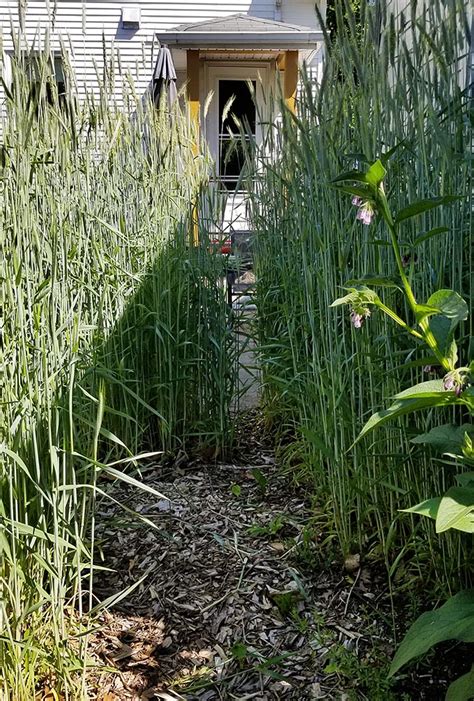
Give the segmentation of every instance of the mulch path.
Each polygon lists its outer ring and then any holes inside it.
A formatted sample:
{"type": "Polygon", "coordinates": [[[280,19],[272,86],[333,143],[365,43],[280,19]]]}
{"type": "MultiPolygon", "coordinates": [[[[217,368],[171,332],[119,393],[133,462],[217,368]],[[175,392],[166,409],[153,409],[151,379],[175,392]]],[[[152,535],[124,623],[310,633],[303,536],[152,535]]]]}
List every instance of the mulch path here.
{"type": "MultiPolygon", "coordinates": [[[[143,483],[161,496],[119,483],[105,485],[119,503],[147,520],[143,521],[104,499],[97,507],[97,538],[103,553],[103,564],[113,571],[98,573],[95,592],[99,601],[135,585],[135,589],[100,617],[101,629],[92,637],[91,652],[107,669],[90,677],[98,701],[161,699],[172,700],[256,699],[262,701],[285,699],[383,699],[412,697],[390,694],[386,672],[394,647],[391,637],[391,608],[384,576],[360,562],[357,553],[343,562],[325,562],[325,535],[303,487],[294,486],[278,472],[272,451],[253,436],[245,461],[210,466],[184,459],[172,467],[152,466],[143,473],[143,483]]],[[[443,698],[435,695],[419,695],[415,698],[443,698]]]]}

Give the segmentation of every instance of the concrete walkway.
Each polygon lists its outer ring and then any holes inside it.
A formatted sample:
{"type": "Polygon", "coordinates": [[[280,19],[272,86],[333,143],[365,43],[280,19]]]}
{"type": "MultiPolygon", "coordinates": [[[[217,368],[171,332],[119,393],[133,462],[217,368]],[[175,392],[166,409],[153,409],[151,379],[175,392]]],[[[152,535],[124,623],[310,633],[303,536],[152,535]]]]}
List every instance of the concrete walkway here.
{"type": "Polygon", "coordinates": [[[255,408],[259,405],[261,389],[260,373],[255,349],[256,345],[253,336],[252,322],[254,314],[254,311],[241,311],[242,315],[238,323],[238,327],[236,331],[239,348],[239,378],[236,403],[235,404],[235,411],[243,411],[255,408]]]}

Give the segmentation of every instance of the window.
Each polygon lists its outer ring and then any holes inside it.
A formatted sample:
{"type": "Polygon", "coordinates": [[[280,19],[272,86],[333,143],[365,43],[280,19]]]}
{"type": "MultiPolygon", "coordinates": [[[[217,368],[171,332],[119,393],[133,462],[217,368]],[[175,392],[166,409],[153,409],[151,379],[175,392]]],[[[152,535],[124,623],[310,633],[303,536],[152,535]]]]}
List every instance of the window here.
{"type": "Polygon", "coordinates": [[[219,121],[218,144],[219,175],[222,182],[228,190],[235,190],[245,161],[245,144],[243,140],[248,141],[256,135],[256,110],[254,97],[256,88],[256,81],[220,79],[219,84],[218,117],[219,121]],[[246,131],[245,137],[241,134],[246,131]]]}
{"type": "MultiPolygon", "coordinates": [[[[35,102],[37,112],[40,101],[45,100],[48,104],[53,105],[58,102],[60,107],[66,107],[66,80],[63,60],[60,54],[52,54],[48,56],[39,52],[23,52],[19,55],[10,54],[8,58],[10,64],[13,62],[25,74],[29,84],[27,91],[28,104],[35,102]]],[[[15,81],[11,69],[9,75],[9,86],[13,91],[15,81]]]]}
{"type": "Polygon", "coordinates": [[[60,55],[54,54],[49,58],[44,66],[41,64],[44,58],[39,55],[29,57],[27,68],[32,86],[30,92],[30,99],[40,97],[41,83],[42,85],[41,76],[45,76],[45,91],[44,96],[49,104],[53,105],[55,101],[55,91],[60,106],[64,106],[66,95],[66,85],[64,71],[63,61],[60,55]],[[56,91],[53,90],[53,84],[56,84],[56,91]]]}

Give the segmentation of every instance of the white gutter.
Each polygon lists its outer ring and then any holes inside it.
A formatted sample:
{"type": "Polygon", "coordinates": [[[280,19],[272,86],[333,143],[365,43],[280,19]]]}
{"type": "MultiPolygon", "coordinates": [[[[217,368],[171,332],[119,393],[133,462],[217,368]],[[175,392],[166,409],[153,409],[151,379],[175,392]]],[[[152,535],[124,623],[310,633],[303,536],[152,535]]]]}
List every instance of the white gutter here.
{"type": "Polygon", "coordinates": [[[218,32],[180,31],[158,32],[156,35],[161,44],[183,48],[197,48],[201,49],[222,48],[242,48],[251,49],[267,48],[292,50],[316,48],[316,45],[323,41],[323,33],[319,30],[312,30],[307,32],[291,31],[259,32],[218,32]]]}

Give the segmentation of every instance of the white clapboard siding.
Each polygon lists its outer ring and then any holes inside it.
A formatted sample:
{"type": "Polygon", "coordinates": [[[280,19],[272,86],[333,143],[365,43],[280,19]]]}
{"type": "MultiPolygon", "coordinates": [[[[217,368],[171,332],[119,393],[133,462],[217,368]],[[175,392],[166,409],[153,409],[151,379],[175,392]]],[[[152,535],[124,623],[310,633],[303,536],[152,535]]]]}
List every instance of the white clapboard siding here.
{"type": "MultiPolygon", "coordinates": [[[[260,17],[272,19],[279,18],[287,22],[315,27],[317,23],[313,0],[224,0],[220,3],[198,0],[135,0],[58,0],[54,25],[51,12],[54,3],[43,0],[28,0],[25,4],[25,43],[30,49],[33,44],[39,49],[46,31],[50,32],[52,51],[59,51],[61,38],[66,43],[80,98],[87,92],[98,93],[99,80],[104,76],[104,44],[115,75],[112,92],[119,103],[125,76],[131,74],[138,95],[143,94],[149,86],[156,57],[157,45],[155,33],[185,23],[204,21],[211,18],[241,12],[260,17]],[[121,8],[131,5],[139,6],[141,11],[141,22],[139,31],[125,30],[121,27],[121,8]]],[[[2,32],[4,53],[7,57],[12,48],[10,26],[19,31],[18,0],[0,0],[0,28],[2,32]]],[[[0,102],[4,102],[0,92],[0,102]]]]}
{"type": "MultiPolygon", "coordinates": [[[[304,26],[309,26],[314,28],[319,26],[315,9],[315,2],[309,2],[306,0],[282,0],[281,5],[281,21],[304,26]]],[[[320,2],[317,3],[321,13],[324,17],[325,13],[326,2],[320,2]]]]}
{"type": "MultiPolygon", "coordinates": [[[[411,29],[413,15],[417,18],[422,18],[428,32],[436,33],[441,26],[445,17],[453,11],[453,3],[432,3],[428,0],[421,0],[415,5],[409,0],[389,0],[387,6],[388,12],[394,15],[397,26],[403,30],[411,29]]],[[[470,0],[462,0],[466,17],[465,22],[459,22],[458,29],[459,35],[457,39],[461,45],[465,41],[465,48],[459,58],[457,69],[458,73],[458,82],[461,89],[469,88],[472,96],[473,92],[474,66],[474,2],[470,0]],[[470,47],[468,44],[469,38],[466,33],[466,28],[470,28],[470,47]]],[[[408,49],[412,50],[412,36],[410,31],[404,31],[401,38],[408,49]]],[[[434,56],[430,59],[435,62],[434,56]]]]}

